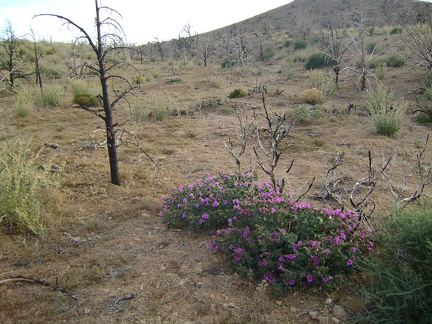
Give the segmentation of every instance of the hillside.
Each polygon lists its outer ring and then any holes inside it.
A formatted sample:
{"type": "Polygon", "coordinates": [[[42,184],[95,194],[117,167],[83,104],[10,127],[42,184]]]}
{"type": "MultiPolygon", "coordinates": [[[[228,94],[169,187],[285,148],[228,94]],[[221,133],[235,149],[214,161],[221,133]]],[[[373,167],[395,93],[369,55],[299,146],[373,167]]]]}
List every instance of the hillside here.
{"type": "Polygon", "coordinates": [[[400,24],[402,17],[413,11],[424,10],[425,6],[430,6],[430,3],[412,0],[364,0],[360,1],[356,0],[295,0],[293,2],[232,25],[217,30],[211,33],[222,34],[235,31],[238,34],[254,32],[265,27],[275,31],[286,31],[290,34],[304,33],[306,29],[310,29],[319,28],[322,22],[329,20],[338,22],[344,20],[344,15],[357,11],[363,13],[368,18],[368,23],[372,26],[395,25],[400,24]]]}

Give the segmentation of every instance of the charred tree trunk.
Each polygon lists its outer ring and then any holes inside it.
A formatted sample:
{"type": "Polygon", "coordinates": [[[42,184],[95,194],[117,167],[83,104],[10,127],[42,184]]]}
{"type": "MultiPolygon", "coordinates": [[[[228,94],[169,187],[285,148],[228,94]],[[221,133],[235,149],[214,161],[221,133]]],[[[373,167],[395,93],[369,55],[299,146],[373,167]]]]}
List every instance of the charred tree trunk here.
{"type": "Polygon", "coordinates": [[[116,185],[120,185],[120,177],[119,172],[117,151],[115,135],[115,127],[113,120],[112,107],[110,103],[107,78],[106,74],[104,56],[105,54],[103,44],[101,29],[101,22],[99,14],[99,8],[97,0],[95,0],[96,16],[97,36],[98,48],[97,52],[101,86],[102,90],[102,103],[105,114],[104,118],[106,130],[107,144],[110,168],[111,182],[116,185]]]}

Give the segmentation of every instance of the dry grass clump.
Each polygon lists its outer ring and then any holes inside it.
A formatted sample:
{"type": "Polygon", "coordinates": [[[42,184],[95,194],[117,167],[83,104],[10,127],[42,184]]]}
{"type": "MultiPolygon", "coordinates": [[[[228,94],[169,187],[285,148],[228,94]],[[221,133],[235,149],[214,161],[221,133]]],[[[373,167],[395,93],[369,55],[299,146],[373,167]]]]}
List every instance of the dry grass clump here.
{"type": "Polygon", "coordinates": [[[312,105],[319,104],[323,102],[325,97],[322,91],[315,88],[310,88],[312,89],[307,89],[303,91],[300,95],[300,99],[304,102],[312,105]]]}
{"type": "MultiPolygon", "coordinates": [[[[37,235],[41,235],[45,228],[45,221],[48,214],[44,209],[46,203],[45,198],[51,195],[50,188],[52,185],[56,185],[56,179],[52,176],[52,172],[55,173],[60,170],[58,166],[51,165],[42,159],[39,152],[30,154],[28,145],[24,146],[18,141],[10,145],[7,142],[0,150],[0,224],[14,231],[21,233],[31,233],[37,235]]],[[[53,201],[54,196],[48,199],[53,201]]]]}

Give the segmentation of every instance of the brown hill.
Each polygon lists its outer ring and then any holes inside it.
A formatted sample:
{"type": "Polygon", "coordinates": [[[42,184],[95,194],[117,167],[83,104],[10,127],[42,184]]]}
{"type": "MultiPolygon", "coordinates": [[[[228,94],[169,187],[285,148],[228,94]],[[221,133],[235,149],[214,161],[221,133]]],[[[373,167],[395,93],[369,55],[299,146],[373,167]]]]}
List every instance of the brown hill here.
{"type": "Polygon", "coordinates": [[[401,23],[401,19],[414,12],[422,11],[431,4],[423,1],[409,0],[296,0],[288,4],[253,17],[232,25],[214,31],[211,33],[222,34],[229,32],[232,34],[241,34],[254,32],[258,29],[280,31],[287,31],[291,34],[295,34],[304,36],[308,34],[308,30],[319,27],[323,21],[335,21],[339,22],[348,19],[349,14],[356,12],[360,13],[367,18],[367,23],[372,26],[397,25],[401,23]]]}

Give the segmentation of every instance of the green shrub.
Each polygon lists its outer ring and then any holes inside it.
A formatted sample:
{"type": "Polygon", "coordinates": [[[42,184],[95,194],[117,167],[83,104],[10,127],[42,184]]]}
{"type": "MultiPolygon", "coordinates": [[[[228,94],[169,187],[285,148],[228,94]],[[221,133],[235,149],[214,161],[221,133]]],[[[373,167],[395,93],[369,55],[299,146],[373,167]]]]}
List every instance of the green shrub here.
{"type": "Polygon", "coordinates": [[[49,181],[49,171],[44,171],[40,169],[39,155],[30,155],[28,146],[24,147],[18,142],[11,145],[7,144],[0,149],[0,225],[19,233],[25,234],[30,233],[37,235],[41,234],[45,228],[43,222],[45,215],[41,201],[43,193],[49,181]]]}
{"type": "Polygon", "coordinates": [[[316,69],[324,67],[331,66],[336,63],[335,62],[335,61],[332,57],[325,53],[320,52],[316,52],[309,56],[304,66],[307,69],[316,69]]]}
{"type": "Polygon", "coordinates": [[[228,68],[235,67],[233,66],[239,65],[240,62],[238,58],[235,58],[229,57],[222,60],[221,67],[224,68],[228,68]]]}
{"type": "Polygon", "coordinates": [[[303,104],[296,108],[293,113],[293,120],[299,123],[307,123],[313,120],[314,119],[321,117],[322,114],[319,108],[320,107],[310,107],[309,105],[303,104]]]}
{"type": "Polygon", "coordinates": [[[307,42],[303,40],[298,40],[294,42],[294,50],[301,50],[306,48],[307,46],[307,42]]]}
{"type": "Polygon", "coordinates": [[[211,247],[224,254],[230,266],[240,273],[258,280],[265,280],[278,291],[283,291],[288,287],[303,284],[337,283],[339,279],[355,270],[374,247],[370,239],[370,231],[364,227],[357,215],[347,211],[325,209],[316,209],[307,203],[294,203],[277,188],[273,188],[269,181],[257,183],[255,174],[251,173],[243,175],[221,173],[220,177],[208,177],[177,189],[170,198],[163,198],[164,206],[161,214],[169,225],[184,225],[196,228],[216,229],[217,238],[210,243],[211,247]]]}
{"type": "Polygon", "coordinates": [[[238,89],[234,89],[228,96],[230,99],[243,97],[246,96],[246,92],[243,89],[237,88],[238,89]]]}
{"type": "Polygon", "coordinates": [[[401,27],[393,27],[390,31],[390,35],[392,35],[399,34],[403,32],[403,28],[401,27]]]}
{"type": "Polygon", "coordinates": [[[430,200],[418,207],[407,209],[401,212],[395,212],[384,224],[383,238],[380,257],[370,264],[370,269],[371,286],[368,296],[372,307],[363,321],[369,323],[428,323],[432,317],[432,208],[430,200]]]}
{"type": "Polygon", "coordinates": [[[42,65],[40,68],[41,73],[50,79],[61,79],[64,72],[54,66],[49,65],[49,66],[42,65]]]}
{"type": "Polygon", "coordinates": [[[284,47],[286,48],[290,47],[290,46],[292,42],[291,40],[286,40],[284,43],[284,47]]]}
{"type": "Polygon", "coordinates": [[[71,85],[73,96],[72,102],[77,105],[84,107],[96,107],[100,104],[97,96],[97,92],[96,88],[91,85],[87,82],[83,80],[72,80],[71,85]]]}
{"type": "Polygon", "coordinates": [[[386,61],[388,66],[391,67],[398,68],[396,67],[401,67],[405,65],[405,59],[401,56],[394,54],[393,54],[388,57],[387,56],[387,61],[386,61]]]}
{"type": "Polygon", "coordinates": [[[377,43],[375,42],[370,42],[366,44],[366,51],[369,55],[370,54],[376,51],[377,45],[377,43]]]}
{"type": "Polygon", "coordinates": [[[404,121],[404,115],[407,108],[406,103],[393,103],[393,91],[386,91],[380,84],[376,91],[369,91],[364,93],[364,97],[368,111],[371,116],[375,126],[377,134],[389,136],[393,135],[398,132],[404,121]]]}
{"type": "Polygon", "coordinates": [[[271,48],[267,48],[263,51],[262,55],[259,56],[259,61],[269,61],[274,57],[275,53],[273,49],[271,48]]]}

